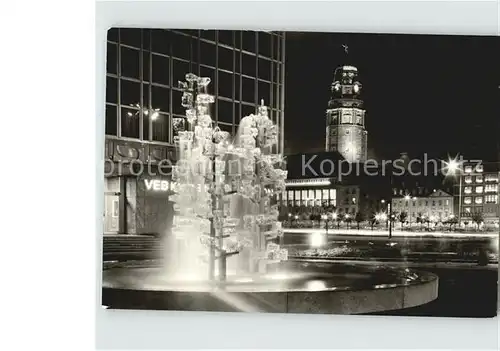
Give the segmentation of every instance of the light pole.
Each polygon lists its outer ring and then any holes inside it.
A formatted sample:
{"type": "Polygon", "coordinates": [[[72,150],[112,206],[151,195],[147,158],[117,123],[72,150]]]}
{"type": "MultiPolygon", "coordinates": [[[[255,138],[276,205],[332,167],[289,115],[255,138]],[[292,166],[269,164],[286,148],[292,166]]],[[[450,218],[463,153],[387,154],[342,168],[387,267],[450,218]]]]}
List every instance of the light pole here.
{"type": "Polygon", "coordinates": [[[321,217],[325,222],[325,243],[327,242],[328,238],[328,216],[327,214],[323,214],[321,217]]]}
{"type": "MultiPolygon", "coordinates": [[[[410,216],[410,202],[411,198],[410,195],[405,195],[405,198],[407,206],[408,212],[407,211],[408,217],[408,218],[412,218],[410,216]]],[[[411,226],[411,219],[409,219],[410,223],[410,228],[411,226]]]]}
{"type": "Polygon", "coordinates": [[[459,190],[458,219],[458,223],[459,227],[461,226],[462,204],[462,176],[460,164],[456,159],[450,159],[447,163],[448,173],[450,173],[455,176],[456,176],[458,172],[459,181],[459,190]]]}
{"type": "Polygon", "coordinates": [[[393,220],[392,207],[392,199],[391,197],[391,201],[388,205],[388,211],[389,217],[388,215],[389,231],[389,239],[393,238],[392,237],[392,224],[393,220]]]}
{"type": "MultiPolygon", "coordinates": [[[[338,216],[336,212],[335,211],[332,215],[332,219],[337,222],[339,222],[337,220],[338,216]]],[[[338,226],[339,228],[339,223],[338,226]]]]}
{"type": "Polygon", "coordinates": [[[384,221],[385,223],[386,221],[386,226],[388,225],[387,220],[388,218],[386,213],[381,213],[379,216],[380,220],[384,221]]]}

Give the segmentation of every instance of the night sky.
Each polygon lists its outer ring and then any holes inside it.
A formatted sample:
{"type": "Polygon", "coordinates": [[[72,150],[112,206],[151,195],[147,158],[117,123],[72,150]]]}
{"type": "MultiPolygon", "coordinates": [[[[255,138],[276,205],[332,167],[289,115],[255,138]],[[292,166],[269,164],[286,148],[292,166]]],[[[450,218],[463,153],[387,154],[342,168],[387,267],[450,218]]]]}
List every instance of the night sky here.
{"type": "Polygon", "coordinates": [[[299,33],[288,32],[286,42],[285,121],[285,146],[287,153],[311,152],[325,150],[325,115],[335,68],[344,64],[355,65],[359,71],[359,79],[363,85],[368,135],[368,156],[379,159],[396,157],[401,152],[408,152],[411,157],[427,153],[434,157],[443,157],[460,153],[466,158],[479,157],[493,161],[498,157],[497,148],[500,132],[500,37],[494,37],[363,34],[299,33]],[[347,44],[350,50],[345,54],[342,44],[347,44]]]}

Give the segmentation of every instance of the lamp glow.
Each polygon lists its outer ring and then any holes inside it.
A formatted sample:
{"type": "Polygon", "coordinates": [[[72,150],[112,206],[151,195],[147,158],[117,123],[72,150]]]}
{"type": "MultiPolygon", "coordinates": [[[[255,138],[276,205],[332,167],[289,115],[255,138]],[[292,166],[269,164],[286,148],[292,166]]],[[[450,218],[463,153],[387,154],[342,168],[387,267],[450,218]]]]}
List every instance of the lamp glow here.
{"type": "Polygon", "coordinates": [[[324,235],[323,235],[320,233],[312,233],[310,239],[310,243],[312,247],[320,247],[323,245],[324,239],[324,235]]]}

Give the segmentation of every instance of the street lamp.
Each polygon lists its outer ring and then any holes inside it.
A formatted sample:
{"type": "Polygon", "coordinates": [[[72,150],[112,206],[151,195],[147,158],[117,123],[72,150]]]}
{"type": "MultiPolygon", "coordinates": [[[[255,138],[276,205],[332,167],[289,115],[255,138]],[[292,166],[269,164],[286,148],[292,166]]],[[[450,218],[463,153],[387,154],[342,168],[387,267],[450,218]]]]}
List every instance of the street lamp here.
{"type": "Polygon", "coordinates": [[[332,215],[332,219],[337,222],[337,227],[339,230],[340,224],[337,219],[338,219],[338,216],[336,212],[335,211],[332,215]]]}
{"type": "Polygon", "coordinates": [[[462,176],[461,171],[460,162],[458,162],[456,158],[452,159],[448,159],[450,160],[445,164],[447,164],[446,169],[447,167],[447,175],[451,175],[456,176],[458,173],[459,181],[459,197],[458,216],[458,222],[459,228],[461,225],[461,214],[462,198],[461,200],[462,194],[462,176]]]}

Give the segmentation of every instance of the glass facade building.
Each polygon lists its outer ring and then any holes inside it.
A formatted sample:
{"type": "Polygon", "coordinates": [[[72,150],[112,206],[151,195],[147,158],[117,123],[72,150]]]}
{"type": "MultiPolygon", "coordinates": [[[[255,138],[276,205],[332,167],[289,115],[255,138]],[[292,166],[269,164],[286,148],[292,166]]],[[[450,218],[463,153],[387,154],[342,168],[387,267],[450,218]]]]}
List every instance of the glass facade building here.
{"type": "MultiPolygon", "coordinates": [[[[106,104],[106,134],[108,138],[117,138],[172,145],[176,130],[173,125],[182,125],[185,111],[181,104],[182,93],[178,86],[178,81],[184,81],[185,74],[191,72],[197,75],[212,78],[209,90],[217,99],[211,112],[212,117],[220,128],[234,135],[241,118],[256,111],[256,107],[262,99],[269,108],[270,117],[283,131],[284,90],[284,67],[285,55],[284,32],[268,32],[213,30],[174,30],[127,28],[115,28],[108,31],[107,50],[106,104]]],[[[279,147],[284,146],[281,140],[279,147]]]]}
{"type": "Polygon", "coordinates": [[[105,158],[104,233],[150,234],[163,235],[170,230],[173,211],[169,196],[171,188],[171,174],[157,172],[162,161],[175,161],[174,137],[186,125],[185,110],[181,105],[182,90],[178,88],[178,81],[184,81],[187,73],[211,78],[208,92],[216,97],[211,112],[212,120],[222,129],[236,135],[240,119],[254,112],[262,99],[269,108],[269,116],[280,129],[280,140],[274,152],[283,152],[284,83],[285,41],[284,32],[267,32],[215,30],[175,30],[128,28],[114,28],[109,30],[107,39],[105,133],[105,158]]]}

